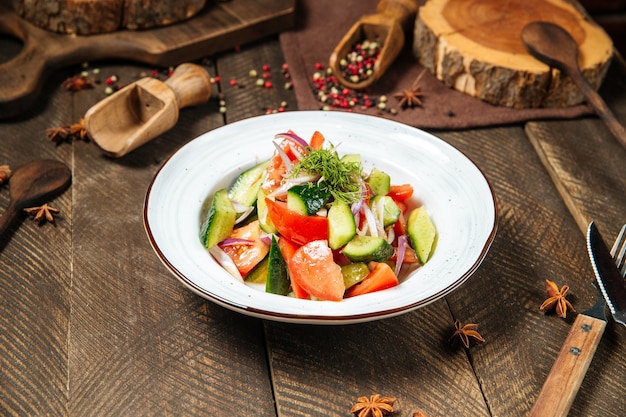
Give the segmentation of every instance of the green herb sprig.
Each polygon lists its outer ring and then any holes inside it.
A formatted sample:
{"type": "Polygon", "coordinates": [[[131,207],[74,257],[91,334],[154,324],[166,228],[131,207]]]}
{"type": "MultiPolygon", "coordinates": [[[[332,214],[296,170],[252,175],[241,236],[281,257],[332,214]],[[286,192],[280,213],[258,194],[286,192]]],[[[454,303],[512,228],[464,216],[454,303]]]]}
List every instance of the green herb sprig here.
{"type": "Polygon", "coordinates": [[[351,204],[361,199],[361,187],[363,175],[360,163],[343,161],[340,158],[334,147],[324,149],[310,149],[309,154],[296,164],[292,171],[292,177],[299,176],[303,171],[310,175],[317,175],[323,178],[319,185],[323,190],[329,193],[337,200],[341,200],[349,204],[351,204]]]}

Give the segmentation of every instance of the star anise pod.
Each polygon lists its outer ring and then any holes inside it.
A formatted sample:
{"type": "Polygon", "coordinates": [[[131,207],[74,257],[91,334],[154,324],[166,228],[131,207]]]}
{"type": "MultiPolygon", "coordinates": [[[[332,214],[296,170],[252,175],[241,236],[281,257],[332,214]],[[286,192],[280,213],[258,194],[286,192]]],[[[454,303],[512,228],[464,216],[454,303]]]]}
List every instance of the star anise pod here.
{"type": "Polygon", "coordinates": [[[59,127],[50,128],[46,129],[46,133],[47,137],[57,144],[59,144],[66,140],[70,135],[70,131],[68,126],[63,126],[59,127]]]}
{"type": "Polygon", "coordinates": [[[0,184],[2,184],[6,182],[9,178],[11,176],[12,172],[9,165],[0,165],[0,184]]]}
{"type": "Polygon", "coordinates": [[[86,128],[84,118],[80,118],[79,122],[73,124],[69,126],[69,135],[74,137],[75,138],[82,140],[88,141],[88,137],[86,128]]]}
{"type": "Polygon", "coordinates": [[[77,91],[89,88],[93,88],[93,83],[83,75],[76,75],[68,78],[62,83],[62,87],[70,91],[77,91]]]}
{"type": "Polygon", "coordinates": [[[413,108],[422,105],[422,100],[423,94],[419,85],[419,82],[425,71],[424,69],[418,76],[413,83],[410,88],[403,91],[394,95],[395,98],[399,100],[399,104],[402,109],[409,107],[413,108]]]}
{"type": "Polygon", "coordinates": [[[359,417],[381,417],[389,413],[393,413],[393,405],[395,402],[395,398],[387,397],[382,397],[378,394],[374,394],[369,398],[364,396],[358,398],[358,402],[352,407],[351,412],[356,414],[357,412],[359,417]]]}
{"type": "Polygon", "coordinates": [[[59,210],[50,206],[46,203],[41,206],[37,207],[25,208],[24,211],[33,217],[34,221],[41,223],[47,221],[54,224],[54,214],[59,212],[59,210]]]}
{"type": "Polygon", "coordinates": [[[567,293],[569,290],[569,286],[563,285],[559,291],[557,284],[552,281],[546,279],[546,290],[548,297],[542,304],[539,311],[548,312],[555,310],[558,317],[565,318],[567,313],[568,307],[573,313],[575,311],[571,303],[565,298],[567,293]]]}
{"type": "Polygon", "coordinates": [[[458,320],[455,320],[454,327],[455,325],[455,330],[451,337],[450,336],[450,341],[453,341],[457,339],[461,341],[465,348],[469,348],[472,342],[476,343],[480,343],[486,340],[477,332],[478,324],[471,323],[464,325],[458,320]]]}

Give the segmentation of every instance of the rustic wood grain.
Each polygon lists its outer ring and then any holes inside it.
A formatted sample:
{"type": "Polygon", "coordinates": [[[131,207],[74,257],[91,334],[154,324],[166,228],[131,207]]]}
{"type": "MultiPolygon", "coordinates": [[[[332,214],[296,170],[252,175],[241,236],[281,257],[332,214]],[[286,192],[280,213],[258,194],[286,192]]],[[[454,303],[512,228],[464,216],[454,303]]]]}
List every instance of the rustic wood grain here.
{"type": "MultiPolygon", "coordinates": [[[[70,417],[131,415],[136,416],[176,415],[347,416],[359,396],[377,393],[398,398],[395,416],[410,417],[419,410],[430,416],[527,416],[576,315],[572,313],[564,320],[537,310],[545,297],[544,279],[571,286],[568,298],[580,312],[593,304],[596,298],[578,212],[595,219],[607,240],[612,240],[624,214],[623,151],[596,118],[559,122],[534,122],[527,125],[435,133],[473,159],[491,182],[498,201],[499,223],[496,239],[481,267],[465,284],[444,299],[413,312],[386,320],[346,326],[310,326],[269,322],[240,315],[193,295],[168,272],[150,248],[141,220],[144,195],[155,172],[174,151],[198,135],[227,123],[262,114],[286,101],[288,110],[296,109],[294,93],[282,87],[282,56],[277,39],[271,38],[201,61],[211,75],[223,78],[213,97],[222,94],[227,111],[222,115],[219,100],[182,110],[176,127],[120,159],[109,159],[92,143],[76,141],[55,146],[45,135],[45,128],[76,122],[92,104],[106,96],[102,82],[93,89],[71,93],[60,88],[61,81],[83,68],[72,68],[53,74],[44,87],[44,99],[20,117],[0,121],[0,164],[17,165],[39,157],[60,159],[72,167],[74,181],[70,189],[52,202],[61,211],[55,225],[38,226],[26,218],[12,228],[10,238],[0,246],[0,415],[12,417],[38,415],[70,417]],[[455,319],[476,323],[486,342],[468,350],[448,344],[455,319]],[[270,65],[273,90],[255,86],[248,70],[261,72],[264,64],[270,65]],[[563,201],[569,194],[579,212],[563,201]],[[244,86],[229,85],[231,76],[244,86]]],[[[625,416],[626,366],[626,332],[610,320],[569,415],[574,417],[625,416]]],[[[129,83],[154,68],[122,62],[90,63],[87,72],[99,67],[102,78],[116,73],[121,83],[129,83]]],[[[623,121],[626,116],[623,69],[612,70],[602,95],[623,121]]],[[[0,186],[0,215],[8,203],[7,186],[0,186]]],[[[15,48],[4,48],[0,38],[0,62],[15,53],[15,48]]]]}

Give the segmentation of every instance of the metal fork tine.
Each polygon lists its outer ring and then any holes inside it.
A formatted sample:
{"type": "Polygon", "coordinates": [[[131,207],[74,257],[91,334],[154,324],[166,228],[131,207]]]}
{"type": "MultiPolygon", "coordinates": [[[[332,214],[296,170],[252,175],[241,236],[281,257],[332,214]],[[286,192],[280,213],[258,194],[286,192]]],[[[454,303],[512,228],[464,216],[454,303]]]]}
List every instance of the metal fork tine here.
{"type": "Polygon", "coordinates": [[[614,245],[611,249],[611,255],[615,261],[616,264],[622,275],[626,277],[626,240],[625,236],[626,232],[626,225],[624,225],[615,241],[614,245]]]}

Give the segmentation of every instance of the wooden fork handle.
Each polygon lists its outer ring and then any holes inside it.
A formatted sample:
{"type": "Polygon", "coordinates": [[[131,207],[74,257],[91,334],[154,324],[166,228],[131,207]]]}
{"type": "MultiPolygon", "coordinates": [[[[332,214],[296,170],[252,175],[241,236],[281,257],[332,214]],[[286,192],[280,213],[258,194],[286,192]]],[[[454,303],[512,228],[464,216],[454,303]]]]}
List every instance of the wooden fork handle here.
{"type": "Polygon", "coordinates": [[[530,413],[528,417],[565,417],[570,409],[606,327],[606,321],[581,314],[579,313],[566,339],[530,413]]]}

